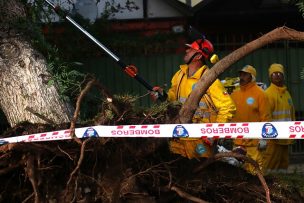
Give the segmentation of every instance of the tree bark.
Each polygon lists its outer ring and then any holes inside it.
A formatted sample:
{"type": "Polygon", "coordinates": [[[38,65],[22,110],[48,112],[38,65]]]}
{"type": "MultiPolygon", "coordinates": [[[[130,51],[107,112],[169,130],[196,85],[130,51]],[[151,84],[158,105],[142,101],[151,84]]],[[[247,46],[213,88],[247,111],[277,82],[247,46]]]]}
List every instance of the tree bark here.
{"type": "Polygon", "coordinates": [[[212,83],[216,80],[218,76],[233,64],[245,56],[254,51],[270,43],[281,40],[285,40],[304,41],[304,32],[297,31],[284,26],[275,29],[255,40],[245,45],[226,56],[217,63],[207,72],[200,79],[195,88],[190,95],[180,110],[178,118],[176,119],[176,123],[190,123],[200,100],[207,90],[212,83]]]}
{"type": "Polygon", "coordinates": [[[19,36],[0,38],[0,91],[0,106],[4,113],[10,125],[13,126],[23,121],[28,121],[32,123],[62,123],[70,121],[71,115],[69,104],[65,103],[60,97],[59,93],[54,85],[49,86],[48,81],[51,77],[50,73],[47,70],[46,60],[42,55],[32,48],[30,44],[26,40],[19,36]]]}
{"type": "Polygon", "coordinates": [[[72,109],[70,105],[61,99],[61,98],[55,85],[48,85],[48,80],[52,78],[47,69],[47,63],[44,57],[36,50],[31,46],[29,36],[25,35],[21,29],[17,30],[15,27],[17,22],[21,22],[21,19],[26,19],[28,14],[24,2],[17,0],[9,0],[11,1],[0,0],[0,88],[0,107],[6,116],[8,122],[12,127],[23,121],[27,121],[33,123],[51,123],[55,124],[69,122],[72,115],[72,109]]]}

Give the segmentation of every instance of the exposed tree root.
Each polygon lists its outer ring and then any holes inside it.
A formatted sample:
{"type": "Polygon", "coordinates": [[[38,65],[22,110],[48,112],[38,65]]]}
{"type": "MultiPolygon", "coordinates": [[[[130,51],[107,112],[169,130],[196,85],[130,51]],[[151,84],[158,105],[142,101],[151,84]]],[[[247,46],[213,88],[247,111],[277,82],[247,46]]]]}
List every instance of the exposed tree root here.
{"type": "Polygon", "coordinates": [[[176,192],[180,197],[187,199],[194,202],[201,203],[207,203],[207,202],[191,195],[183,191],[179,188],[175,186],[171,186],[170,188],[171,190],[176,192]]]}
{"type": "Polygon", "coordinates": [[[185,201],[200,202],[242,202],[251,200],[263,202],[270,202],[270,196],[275,203],[288,199],[289,202],[300,202],[304,200],[300,193],[290,192],[286,189],[282,188],[282,184],[278,183],[268,177],[268,185],[262,175],[257,177],[247,173],[242,169],[217,160],[228,156],[243,159],[247,158],[236,154],[219,154],[202,167],[197,161],[178,158],[170,153],[165,144],[154,149],[154,153],[148,153],[144,155],[130,153],[130,148],[141,150],[147,147],[142,139],[138,140],[143,145],[135,145],[128,139],[113,139],[103,144],[97,139],[91,138],[84,141],[81,147],[75,142],[67,141],[37,143],[33,145],[29,143],[21,143],[4,151],[0,151],[2,157],[0,170],[5,171],[0,175],[0,179],[4,184],[0,185],[1,195],[0,202],[41,202],[46,201],[69,202],[73,201],[106,202],[127,202],[148,200],[152,202],[181,202],[185,201]],[[270,184],[272,193],[268,193],[269,197],[265,199],[265,192],[270,184]],[[14,154],[11,156],[3,156],[7,153],[14,154]],[[196,174],[192,171],[196,169],[196,174]]]}
{"type": "MultiPolygon", "coordinates": [[[[119,138],[101,138],[95,139],[92,138],[77,142],[67,140],[54,142],[9,144],[0,147],[0,178],[5,184],[0,185],[0,202],[100,202],[181,202],[185,201],[202,202],[237,202],[256,201],[265,202],[264,192],[266,192],[266,201],[270,203],[270,196],[275,203],[287,199],[291,202],[304,202],[304,197],[286,189],[276,188],[275,180],[269,178],[272,190],[280,194],[276,196],[274,192],[270,193],[268,186],[257,164],[251,159],[243,155],[232,153],[220,153],[216,155],[197,167],[197,160],[190,160],[176,157],[169,152],[166,139],[136,138],[129,139],[119,138]],[[256,167],[257,177],[247,173],[242,169],[217,161],[225,157],[234,157],[245,161],[256,167]],[[19,191],[11,195],[6,195],[9,191],[19,191]]],[[[158,105],[158,109],[154,109],[144,112],[137,112],[133,111],[132,99],[123,97],[106,100],[99,116],[96,120],[97,123],[107,124],[150,123],[166,123],[177,114],[163,111],[171,106],[167,104],[158,105]],[[112,120],[107,117],[110,111],[112,120]]],[[[17,127],[11,131],[11,135],[36,133],[50,131],[50,125],[22,124],[21,128],[17,127]]],[[[102,88],[94,79],[87,83],[77,100],[76,108],[70,128],[73,132],[80,112],[80,105],[83,98],[94,84],[103,92],[102,88]]],[[[103,93],[106,98],[111,98],[107,94],[103,93]]]]}
{"type": "Polygon", "coordinates": [[[207,160],[201,165],[194,170],[194,172],[198,172],[208,165],[215,161],[219,160],[225,157],[233,157],[239,160],[242,160],[249,163],[254,166],[256,174],[258,177],[264,189],[265,190],[267,203],[271,203],[270,194],[269,188],[266,182],[258,164],[258,163],[251,158],[247,156],[241,155],[243,154],[239,154],[232,152],[223,152],[215,155],[207,160]]]}
{"type": "MultiPolygon", "coordinates": [[[[84,158],[84,154],[86,145],[90,140],[91,139],[88,139],[83,142],[82,143],[80,151],[80,155],[76,166],[75,168],[71,173],[68,181],[67,181],[65,193],[65,196],[66,198],[69,191],[69,186],[70,188],[73,180],[76,181],[75,178],[77,172],[78,172],[84,158]]],[[[76,185],[76,182],[75,183],[76,185]]]]}
{"type": "Polygon", "coordinates": [[[37,172],[35,164],[35,158],[37,158],[29,153],[24,158],[26,162],[25,171],[31,183],[33,188],[33,192],[35,199],[35,201],[33,202],[38,203],[43,202],[41,198],[41,196],[38,187],[38,183],[37,172]]]}
{"type": "Polygon", "coordinates": [[[75,129],[76,123],[78,119],[78,117],[80,113],[80,109],[81,103],[83,99],[86,94],[92,87],[97,81],[94,79],[93,79],[87,83],[85,87],[80,93],[77,99],[76,104],[76,108],[74,112],[73,118],[71,119],[70,130],[70,134],[73,138],[78,144],[82,144],[82,141],[78,138],[75,135],[75,129]]]}

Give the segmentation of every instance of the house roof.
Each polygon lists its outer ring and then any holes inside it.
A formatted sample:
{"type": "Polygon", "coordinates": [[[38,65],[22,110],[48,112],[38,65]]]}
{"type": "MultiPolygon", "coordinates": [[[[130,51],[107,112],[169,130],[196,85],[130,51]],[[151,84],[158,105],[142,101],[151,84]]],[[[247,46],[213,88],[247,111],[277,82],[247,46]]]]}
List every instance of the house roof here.
{"type": "Polygon", "coordinates": [[[195,24],[203,26],[207,26],[212,25],[216,26],[223,25],[231,25],[231,24],[251,26],[253,25],[266,27],[272,25],[275,27],[284,25],[293,27],[298,26],[304,22],[304,20],[299,10],[292,1],[284,0],[213,0],[164,0],[169,4],[191,19],[191,24],[195,24]]]}
{"type": "Polygon", "coordinates": [[[223,13],[227,14],[228,13],[236,15],[241,12],[247,12],[251,13],[256,12],[264,12],[281,11],[285,12],[290,10],[291,8],[295,9],[296,8],[294,4],[287,0],[231,0],[227,1],[219,0],[164,0],[169,4],[188,16],[192,16],[197,13],[204,12],[212,13],[216,12],[216,14],[223,13]]]}
{"type": "Polygon", "coordinates": [[[193,16],[195,12],[196,11],[201,8],[202,8],[207,5],[214,0],[165,0],[168,4],[175,8],[185,15],[188,16],[193,16]]]}
{"type": "Polygon", "coordinates": [[[188,6],[193,8],[195,6],[204,1],[202,0],[191,0],[193,1],[189,0],[178,0],[179,2],[183,2],[182,3],[187,5],[188,6]]]}
{"type": "Polygon", "coordinates": [[[284,25],[295,28],[302,24],[304,21],[297,7],[293,4],[287,2],[286,4],[284,0],[231,0],[227,1],[217,0],[213,0],[207,5],[206,5],[195,12],[195,18],[196,23],[203,25],[203,24],[224,25],[230,25],[234,24],[243,27],[240,29],[247,29],[253,26],[264,27],[267,29],[273,28],[284,25]]]}

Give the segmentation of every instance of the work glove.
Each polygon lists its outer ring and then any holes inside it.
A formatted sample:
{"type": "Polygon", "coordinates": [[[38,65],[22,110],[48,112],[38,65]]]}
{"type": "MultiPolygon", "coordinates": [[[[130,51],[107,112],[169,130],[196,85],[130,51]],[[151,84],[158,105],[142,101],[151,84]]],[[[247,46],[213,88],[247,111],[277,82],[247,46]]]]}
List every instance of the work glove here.
{"type": "Polygon", "coordinates": [[[153,102],[156,102],[158,100],[164,102],[162,101],[166,101],[167,97],[167,95],[165,91],[160,87],[159,86],[155,86],[154,88],[153,86],[153,91],[150,92],[150,96],[153,102]]]}
{"type": "MultiPolygon", "coordinates": [[[[238,166],[238,167],[242,165],[243,162],[240,161],[233,157],[225,157],[220,160],[234,166],[238,166]]],[[[218,145],[217,146],[219,154],[221,152],[232,152],[224,147],[225,146],[218,145]]]]}
{"type": "Polygon", "coordinates": [[[267,146],[267,140],[265,139],[260,139],[258,145],[258,149],[259,151],[263,151],[266,150],[267,146]]]}

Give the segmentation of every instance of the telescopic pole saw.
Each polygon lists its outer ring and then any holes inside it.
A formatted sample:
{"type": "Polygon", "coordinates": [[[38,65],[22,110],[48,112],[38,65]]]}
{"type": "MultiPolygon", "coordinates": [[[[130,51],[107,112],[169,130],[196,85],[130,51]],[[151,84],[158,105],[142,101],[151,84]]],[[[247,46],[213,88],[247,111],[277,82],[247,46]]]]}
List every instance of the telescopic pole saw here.
{"type": "Polygon", "coordinates": [[[123,70],[125,72],[131,77],[135,79],[147,89],[147,90],[152,91],[156,94],[157,94],[157,98],[161,101],[165,101],[166,99],[166,94],[162,94],[159,92],[154,92],[153,87],[137,74],[137,68],[133,65],[127,65],[117,56],[105,46],[95,38],[83,28],[69,16],[68,16],[66,12],[62,10],[59,6],[55,6],[53,3],[48,0],[44,0],[59,16],[64,18],[72,24],[77,28],[90,39],[102,49],[111,57],[112,57],[123,70]]]}

